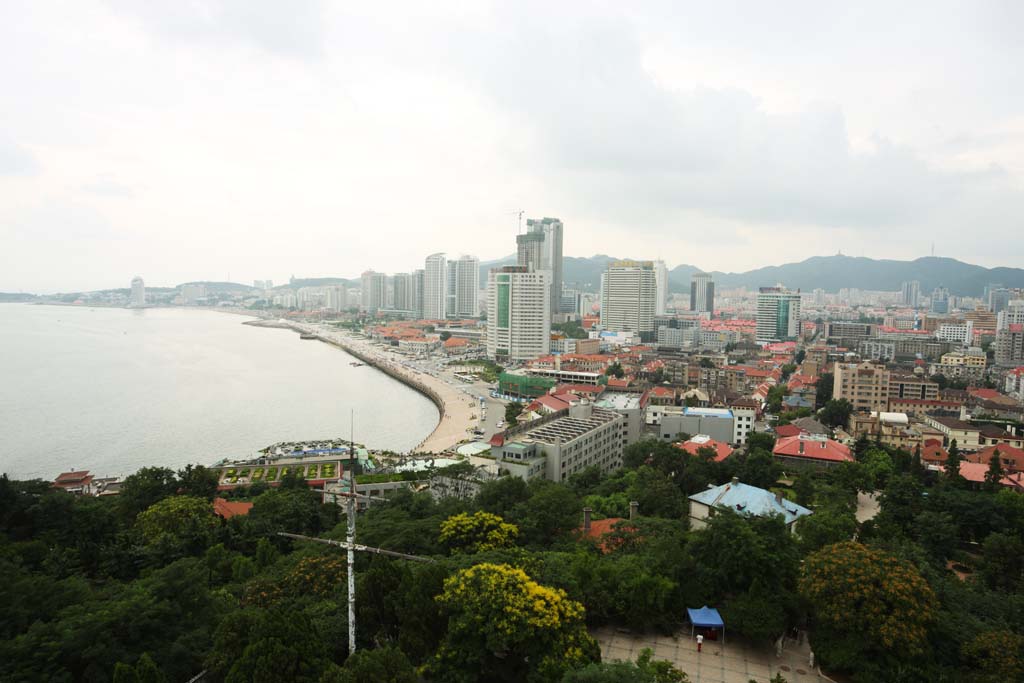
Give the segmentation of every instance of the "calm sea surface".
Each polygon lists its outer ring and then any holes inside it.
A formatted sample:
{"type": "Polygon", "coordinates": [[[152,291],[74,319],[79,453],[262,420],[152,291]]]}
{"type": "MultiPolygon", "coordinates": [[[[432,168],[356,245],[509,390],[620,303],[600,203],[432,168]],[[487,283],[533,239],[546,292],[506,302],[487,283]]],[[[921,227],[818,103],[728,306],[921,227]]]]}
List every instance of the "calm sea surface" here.
{"type": "Polygon", "coordinates": [[[227,456],[248,456],[258,449],[279,441],[349,437],[350,410],[355,409],[355,440],[373,447],[404,451],[416,445],[436,427],[439,412],[428,399],[371,367],[352,367],[353,356],[321,342],[300,340],[294,331],[243,326],[244,316],[208,311],[180,309],[124,309],[0,304],[0,470],[13,478],[52,477],[67,469],[89,469],[98,475],[127,475],[148,464],[177,468],[191,462],[209,464],[227,456]]]}

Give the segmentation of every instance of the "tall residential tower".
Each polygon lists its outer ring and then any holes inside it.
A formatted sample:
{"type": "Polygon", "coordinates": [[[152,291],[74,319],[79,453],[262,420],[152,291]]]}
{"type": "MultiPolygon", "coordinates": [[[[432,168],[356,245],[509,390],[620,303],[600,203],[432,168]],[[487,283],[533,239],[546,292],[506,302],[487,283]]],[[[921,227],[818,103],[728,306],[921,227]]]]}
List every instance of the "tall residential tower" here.
{"type": "Polygon", "coordinates": [[[691,281],[690,294],[690,307],[691,311],[713,313],[714,309],[714,284],[711,273],[698,272],[693,274],[691,281]]]}
{"type": "Polygon", "coordinates": [[[653,261],[618,261],[610,263],[601,280],[601,325],[606,330],[616,332],[636,332],[645,340],[650,340],[654,334],[654,321],[657,291],[656,278],[653,261]]]}
{"type": "Polygon", "coordinates": [[[487,297],[487,357],[504,362],[522,362],[550,353],[550,273],[546,271],[531,271],[528,266],[508,266],[491,270],[488,276],[487,297]]]}
{"type": "Polygon", "coordinates": [[[430,320],[443,320],[446,316],[448,284],[447,265],[446,255],[442,252],[428,256],[425,260],[423,294],[423,318],[430,320]]]}
{"type": "Polygon", "coordinates": [[[792,292],[779,285],[775,287],[761,287],[757,297],[756,339],[758,343],[767,343],[779,341],[795,340],[799,337],[801,329],[800,315],[801,311],[801,298],[799,290],[792,292]]]}

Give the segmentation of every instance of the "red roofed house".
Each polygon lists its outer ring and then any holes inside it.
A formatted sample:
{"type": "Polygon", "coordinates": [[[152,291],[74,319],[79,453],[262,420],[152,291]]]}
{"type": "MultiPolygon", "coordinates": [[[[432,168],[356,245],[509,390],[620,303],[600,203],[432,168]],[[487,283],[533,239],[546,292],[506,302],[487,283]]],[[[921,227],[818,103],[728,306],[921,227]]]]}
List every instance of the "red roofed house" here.
{"type": "Polygon", "coordinates": [[[455,337],[451,337],[443,343],[443,347],[446,354],[449,355],[466,351],[471,345],[470,340],[463,338],[455,337]]]}
{"type": "MultiPolygon", "coordinates": [[[[607,553],[615,549],[615,545],[611,541],[610,535],[616,532],[615,525],[627,519],[615,517],[598,520],[591,520],[591,508],[587,507],[583,509],[584,517],[583,525],[577,529],[581,535],[594,541],[602,553],[607,553]]],[[[630,502],[630,521],[635,518],[639,504],[635,502],[630,502]]],[[[620,531],[636,531],[635,527],[631,526],[619,527],[620,531]]]]}
{"type": "Polygon", "coordinates": [[[848,447],[836,441],[818,435],[800,434],[795,436],[783,437],[778,440],[773,451],[773,456],[785,464],[793,464],[804,463],[822,467],[831,467],[843,462],[854,462],[853,458],[848,447]]]}
{"type": "Polygon", "coordinates": [[[226,520],[236,516],[243,516],[248,514],[254,505],[252,502],[228,501],[224,498],[216,497],[213,502],[214,513],[226,520]]]}
{"type": "Polygon", "coordinates": [[[798,426],[791,424],[783,425],[773,428],[778,438],[797,436],[805,431],[798,426]]]}
{"type": "Polygon", "coordinates": [[[92,483],[94,478],[92,474],[88,471],[75,471],[62,473],[57,477],[53,484],[54,488],[59,488],[69,493],[81,495],[92,495],[93,491],[92,483]]]}
{"type": "Polygon", "coordinates": [[[1008,473],[1013,473],[1024,472],[1024,450],[1004,444],[998,444],[983,448],[976,452],[965,455],[964,459],[969,462],[981,464],[987,466],[990,464],[993,453],[998,450],[1003,470],[1008,473]]]}
{"type": "Polygon", "coordinates": [[[948,458],[948,452],[943,448],[941,439],[926,439],[924,445],[921,449],[921,462],[927,465],[932,465],[945,463],[948,458]]]}
{"type": "Polygon", "coordinates": [[[693,456],[699,456],[701,450],[711,448],[715,453],[713,460],[720,463],[731,455],[735,450],[728,444],[717,441],[706,435],[698,434],[686,442],[674,444],[676,447],[688,453],[693,456]]]}

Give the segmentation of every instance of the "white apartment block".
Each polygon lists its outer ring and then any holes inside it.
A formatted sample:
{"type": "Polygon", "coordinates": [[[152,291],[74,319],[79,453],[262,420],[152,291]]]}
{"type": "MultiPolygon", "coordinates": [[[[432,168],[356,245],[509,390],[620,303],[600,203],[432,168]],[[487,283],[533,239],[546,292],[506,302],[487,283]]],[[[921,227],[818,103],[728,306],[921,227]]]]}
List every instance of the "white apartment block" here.
{"type": "Polygon", "coordinates": [[[488,276],[487,299],[487,354],[489,358],[515,362],[523,362],[550,353],[550,286],[550,273],[546,271],[530,271],[528,266],[509,266],[492,270],[488,276]]]}
{"type": "Polygon", "coordinates": [[[425,260],[423,292],[423,317],[428,320],[442,320],[446,318],[448,283],[446,254],[442,253],[429,255],[425,260]]]}
{"type": "Polygon", "coordinates": [[[604,330],[615,332],[637,332],[643,337],[652,337],[654,332],[654,319],[656,308],[657,286],[654,265],[651,261],[620,261],[611,263],[602,275],[601,286],[601,325],[604,330]]]}

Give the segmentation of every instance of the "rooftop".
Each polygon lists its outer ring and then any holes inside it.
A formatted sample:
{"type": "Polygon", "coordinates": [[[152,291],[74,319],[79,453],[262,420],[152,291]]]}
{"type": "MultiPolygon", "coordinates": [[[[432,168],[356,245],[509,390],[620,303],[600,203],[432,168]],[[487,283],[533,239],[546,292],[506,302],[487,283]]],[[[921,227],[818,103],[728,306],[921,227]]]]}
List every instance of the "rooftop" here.
{"type": "Polygon", "coordinates": [[[770,491],[742,483],[735,478],[729,483],[711,488],[690,496],[689,500],[718,508],[727,508],[744,515],[760,516],[781,515],[787,525],[806,515],[810,515],[811,511],[770,491]]]}
{"type": "Polygon", "coordinates": [[[729,419],[733,418],[733,414],[731,410],[722,408],[711,408],[689,407],[684,410],[684,415],[691,416],[717,418],[729,419]]]}
{"type": "Polygon", "coordinates": [[[248,514],[251,510],[254,504],[252,502],[228,501],[224,498],[216,497],[213,502],[214,513],[225,519],[229,519],[235,516],[243,516],[248,514]]]}
{"type": "Polygon", "coordinates": [[[614,410],[622,410],[637,409],[641,407],[642,394],[626,393],[608,392],[594,402],[596,407],[614,410]]]}
{"type": "Polygon", "coordinates": [[[801,434],[794,436],[782,437],[777,442],[772,454],[779,456],[803,458],[814,460],[823,460],[839,462],[854,460],[848,447],[836,441],[815,435],[801,434]]]}
{"type": "Polygon", "coordinates": [[[721,462],[730,456],[735,450],[726,443],[719,442],[707,435],[699,434],[687,441],[676,445],[676,447],[694,456],[698,455],[700,450],[704,448],[710,448],[715,452],[714,461],[721,462]]]}
{"type": "Polygon", "coordinates": [[[589,418],[582,419],[573,417],[569,414],[559,417],[536,427],[529,429],[525,432],[514,437],[518,440],[552,444],[559,441],[563,443],[578,438],[599,427],[611,421],[622,418],[616,412],[598,407],[594,407],[589,418]]]}

